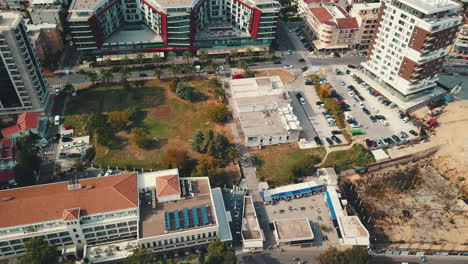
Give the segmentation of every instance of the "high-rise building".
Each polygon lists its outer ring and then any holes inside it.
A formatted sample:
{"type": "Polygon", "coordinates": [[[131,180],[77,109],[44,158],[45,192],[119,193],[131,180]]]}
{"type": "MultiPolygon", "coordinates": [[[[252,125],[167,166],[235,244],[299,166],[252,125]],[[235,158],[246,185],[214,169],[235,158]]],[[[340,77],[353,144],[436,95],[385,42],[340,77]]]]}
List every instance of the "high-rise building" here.
{"type": "Polygon", "coordinates": [[[249,47],[253,48],[265,46],[269,46],[276,35],[276,31],[279,8],[279,3],[275,0],[137,0],[114,1],[106,0],[74,0],[70,8],[71,15],[69,21],[74,43],[81,55],[89,57],[95,56],[99,57],[112,54],[116,55],[143,52],[148,53],[175,50],[224,49],[228,52],[228,48],[249,47]]]}
{"type": "Polygon", "coordinates": [[[460,56],[464,55],[464,56],[468,55],[468,19],[467,14],[463,14],[462,17],[463,21],[463,25],[460,28],[455,42],[452,48],[451,55],[456,56],[460,56]]]}
{"type": "Polygon", "coordinates": [[[43,75],[41,67],[33,41],[31,39],[21,14],[16,12],[0,12],[0,19],[0,114],[8,114],[21,113],[26,111],[33,112],[42,112],[48,103],[49,95],[48,85],[43,75]]]}
{"type": "Polygon", "coordinates": [[[462,18],[457,14],[461,6],[453,0],[382,0],[380,10],[378,28],[375,33],[370,47],[368,56],[363,65],[365,69],[365,74],[380,87],[374,87],[384,95],[398,100],[403,103],[428,97],[434,97],[437,77],[448,54],[448,48],[453,42],[462,18]]]}

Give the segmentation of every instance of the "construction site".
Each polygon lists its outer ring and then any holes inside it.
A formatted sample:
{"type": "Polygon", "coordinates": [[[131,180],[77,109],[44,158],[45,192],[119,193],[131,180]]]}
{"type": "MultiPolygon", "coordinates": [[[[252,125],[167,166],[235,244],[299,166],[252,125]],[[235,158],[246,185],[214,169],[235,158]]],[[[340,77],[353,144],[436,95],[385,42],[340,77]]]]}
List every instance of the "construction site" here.
{"type": "Polygon", "coordinates": [[[421,245],[428,245],[439,246],[443,250],[451,250],[468,245],[468,206],[463,200],[457,187],[445,179],[435,168],[429,158],[417,162],[393,167],[374,172],[362,174],[351,178],[344,188],[350,202],[368,227],[374,244],[397,244],[402,245],[406,244],[406,248],[413,247],[420,248],[421,245]]]}

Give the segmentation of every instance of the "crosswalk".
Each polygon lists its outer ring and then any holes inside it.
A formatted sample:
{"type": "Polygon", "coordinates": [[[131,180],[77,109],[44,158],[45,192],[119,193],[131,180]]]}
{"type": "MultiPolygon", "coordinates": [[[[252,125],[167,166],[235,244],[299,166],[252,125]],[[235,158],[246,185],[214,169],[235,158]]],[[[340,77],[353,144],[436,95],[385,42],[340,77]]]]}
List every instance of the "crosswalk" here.
{"type": "Polygon", "coordinates": [[[52,150],[48,150],[50,151],[44,151],[44,155],[53,155],[54,153],[54,151],[52,150]]]}

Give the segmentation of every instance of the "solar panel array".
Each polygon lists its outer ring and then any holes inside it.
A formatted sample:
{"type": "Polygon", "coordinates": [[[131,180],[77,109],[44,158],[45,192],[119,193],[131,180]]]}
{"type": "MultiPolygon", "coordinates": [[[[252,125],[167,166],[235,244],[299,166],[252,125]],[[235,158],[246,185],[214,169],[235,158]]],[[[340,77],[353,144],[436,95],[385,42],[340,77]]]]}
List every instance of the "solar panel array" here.
{"type": "Polygon", "coordinates": [[[165,211],[165,227],[166,231],[171,231],[189,228],[207,225],[213,222],[212,216],[210,215],[210,211],[207,205],[203,205],[199,207],[185,208],[181,210],[165,211]]]}

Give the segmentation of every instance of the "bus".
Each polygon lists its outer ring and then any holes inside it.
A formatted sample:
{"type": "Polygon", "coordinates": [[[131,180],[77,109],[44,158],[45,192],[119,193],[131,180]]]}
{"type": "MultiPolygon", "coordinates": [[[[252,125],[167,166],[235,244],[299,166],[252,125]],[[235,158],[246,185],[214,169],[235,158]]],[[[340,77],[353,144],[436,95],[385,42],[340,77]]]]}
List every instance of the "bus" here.
{"type": "Polygon", "coordinates": [[[362,135],[363,134],[362,129],[356,129],[349,131],[352,133],[350,134],[354,136],[358,135],[362,135]]]}

